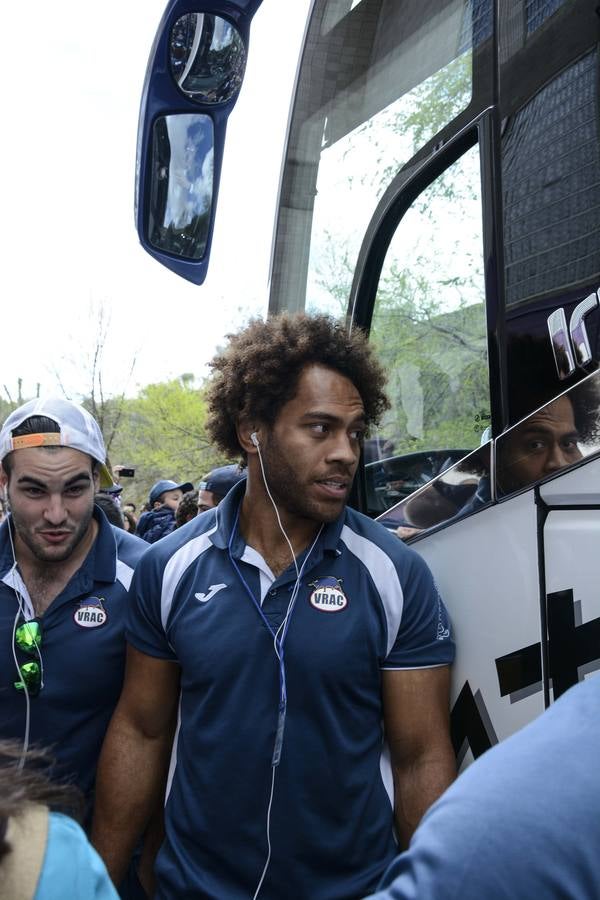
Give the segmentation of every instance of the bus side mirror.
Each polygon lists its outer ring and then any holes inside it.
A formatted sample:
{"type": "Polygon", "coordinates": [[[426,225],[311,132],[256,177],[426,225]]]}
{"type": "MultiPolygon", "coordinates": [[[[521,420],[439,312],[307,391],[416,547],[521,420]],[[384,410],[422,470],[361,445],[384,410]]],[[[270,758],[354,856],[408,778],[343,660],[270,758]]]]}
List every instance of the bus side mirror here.
{"type": "Polygon", "coordinates": [[[171,270],[196,284],[202,284],[207,273],[214,222],[227,119],[237,99],[244,75],[251,18],[262,0],[195,0],[170,0],[159,26],[150,56],[142,97],[138,130],[135,200],[136,225],[141,244],[148,253],[171,270]]]}

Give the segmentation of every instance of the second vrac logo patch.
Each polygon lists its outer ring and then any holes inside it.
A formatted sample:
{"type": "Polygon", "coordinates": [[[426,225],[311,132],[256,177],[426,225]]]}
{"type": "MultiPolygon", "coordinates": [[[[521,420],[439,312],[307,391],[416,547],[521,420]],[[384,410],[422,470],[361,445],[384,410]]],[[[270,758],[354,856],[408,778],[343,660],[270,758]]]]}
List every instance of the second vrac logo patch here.
{"type": "Polygon", "coordinates": [[[309,584],[313,590],[309,598],[310,604],[317,610],[328,613],[339,612],[345,609],[348,605],[348,599],[341,587],[342,581],[332,576],[324,576],[309,584]]]}
{"type": "Polygon", "coordinates": [[[90,597],[85,600],[81,601],[73,613],[73,617],[75,624],[82,628],[88,629],[102,627],[106,622],[108,617],[103,605],[102,599],[97,597],[90,597]]]}

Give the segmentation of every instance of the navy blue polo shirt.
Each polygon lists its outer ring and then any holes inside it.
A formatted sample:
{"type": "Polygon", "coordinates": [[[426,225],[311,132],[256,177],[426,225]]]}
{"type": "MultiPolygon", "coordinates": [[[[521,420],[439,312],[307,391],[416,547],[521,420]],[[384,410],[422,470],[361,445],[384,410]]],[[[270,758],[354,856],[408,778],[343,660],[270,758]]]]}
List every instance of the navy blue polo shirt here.
{"type": "MultiPolygon", "coordinates": [[[[87,796],[92,792],[100,748],[122,687],[126,645],[124,630],[128,590],[136,563],[148,547],[146,543],[109,524],[102,511],[95,506],[94,514],[99,526],[96,539],[80,569],[40,617],[43,631],[41,649],[44,685],[37,697],[31,697],[30,726],[30,745],[49,747],[56,762],[53,776],[76,783],[87,796]]],[[[19,679],[11,649],[18,602],[13,583],[22,595],[27,619],[34,618],[34,610],[27,589],[13,560],[8,530],[9,518],[0,527],[0,644],[3,648],[0,658],[0,737],[23,742],[26,719],[26,700],[24,694],[13,687],[19,679]]],[[[38,658],[16,650],[19,664],[38,658]]]]}
{"type": "MultiPolygon", "coordinates": [[[[260,894],[261,900],[308,898],[315,900],[348,900],[370,893],[396,850],[393,832],[392,776],[383,751],[381,670],[419,668],[449,664],[455,654],[446,612],[425,561],[382,526],[348,508],[338,521],[325,526],[306,563],[284,645],[287,694],[287,712],[280,765],[276,769],[271,816],[272,859],[260,894]]],[[[284,620],[297,574],[292,566],[276,579],[263,559],[235,533],[230,556],[228,548],[244,485],[235,487],[217,509],[205,513],[148,549],[133,578],[126,639],[142,653],[178,662],[182,668],[179,720],[167,791],[165,840],[157,861],[158,897],[249,899],[256,888],[267,856],[266,821],[273,769],[271,764],[279,713],[280,672],[272,634],[284,620]],[[263,620],[241,579],[262,604],[263,620]]]]}

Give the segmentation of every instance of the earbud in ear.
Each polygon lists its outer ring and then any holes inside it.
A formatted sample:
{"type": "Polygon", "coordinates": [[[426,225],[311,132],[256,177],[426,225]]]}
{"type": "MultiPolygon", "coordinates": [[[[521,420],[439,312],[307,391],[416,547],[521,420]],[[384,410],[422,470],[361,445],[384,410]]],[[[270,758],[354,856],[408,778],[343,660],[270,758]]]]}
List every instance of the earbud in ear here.
{"type": "Polygon", "coordinates": [[[253,445],[258,448],[259,446],[259,441],[257,433],[255,431],[250,434],[250,439],[253,445]]]}

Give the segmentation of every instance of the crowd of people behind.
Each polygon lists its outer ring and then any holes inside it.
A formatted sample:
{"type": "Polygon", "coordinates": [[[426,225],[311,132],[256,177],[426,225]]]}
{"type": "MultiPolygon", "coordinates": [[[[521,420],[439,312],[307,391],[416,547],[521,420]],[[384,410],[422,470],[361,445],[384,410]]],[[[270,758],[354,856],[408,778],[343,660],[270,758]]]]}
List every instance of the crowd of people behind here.
{"type": "Polygon", "coordinates": [[[119,481],[119,465],[113,468],[114,483],[105,488],[100,488],[95,495],[95,504],[100,507],[111,524],[139,537],[151,544],[192,520],[201,513],[218,506],[232,487],[245,478],[245,471],[238,463],[215,468],[203,477],[196,488],[189,482],[178,483],[168,479],[160,479],[152,487],[138,519],[136,503],[122,501],[123,488],[119,481]]]}

